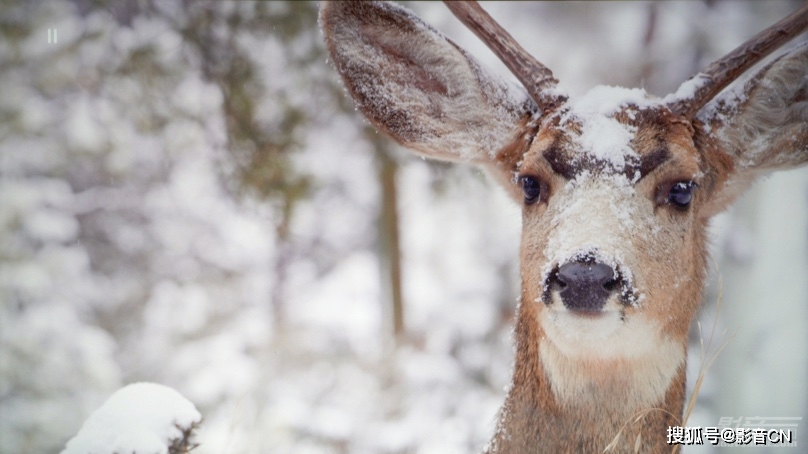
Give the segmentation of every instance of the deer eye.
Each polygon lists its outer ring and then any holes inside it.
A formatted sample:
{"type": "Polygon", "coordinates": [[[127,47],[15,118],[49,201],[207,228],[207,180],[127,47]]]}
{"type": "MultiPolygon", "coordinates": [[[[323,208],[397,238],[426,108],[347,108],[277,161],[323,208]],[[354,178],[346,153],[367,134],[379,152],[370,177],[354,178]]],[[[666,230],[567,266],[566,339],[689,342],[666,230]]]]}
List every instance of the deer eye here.
{"type": "Polygon", "coordinates": [[[692,201],[693,191],[696,185],[693,181],[681,181],[672,185],[669,190],[667,197],[667,202],[679,208],[687,208],[692,201]]]}
{"type": "Polygon", "coordinates": [[[542,185],[540,181],[534,177],[528,176],[523,176],[519,178],[522,189],[526,206],[527,205],[531,205],[540,199],[542,195],[542,185]]]}

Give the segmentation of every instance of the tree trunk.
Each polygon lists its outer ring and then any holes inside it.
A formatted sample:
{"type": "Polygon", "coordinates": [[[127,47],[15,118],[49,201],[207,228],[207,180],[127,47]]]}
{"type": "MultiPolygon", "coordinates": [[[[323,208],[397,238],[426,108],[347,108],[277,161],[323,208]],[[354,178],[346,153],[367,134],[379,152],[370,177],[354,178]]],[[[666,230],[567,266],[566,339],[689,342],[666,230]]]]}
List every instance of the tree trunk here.
{"type": "Polygon", "coordinates": [[[378,240],[381,281],[385,318],[391,317],[393,338],[399,340],[404,336],[405,328],[404,313],[401,278],[401,261],[398,206],[398,200],[396,188],[396,177],[398,169],[398,164],[391,154],[387,140],[374,131],[369,130],[367,134],[374,146],[376,159],[378,163],[379,179],[381,191],[378,224],[378,240]]]}

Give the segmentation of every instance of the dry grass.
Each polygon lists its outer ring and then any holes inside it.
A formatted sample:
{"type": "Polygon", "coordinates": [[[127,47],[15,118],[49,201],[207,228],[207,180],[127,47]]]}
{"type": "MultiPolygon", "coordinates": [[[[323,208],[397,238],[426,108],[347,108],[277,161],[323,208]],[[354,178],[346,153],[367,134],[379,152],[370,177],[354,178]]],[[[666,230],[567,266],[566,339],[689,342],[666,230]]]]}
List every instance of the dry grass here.
{"type": "MultiPolygon", "coordinates": [[[[626,421],[612,440],[604,449],[604,453],[613,451],[619,445],[622,434],[626,427],[631,423],[637,423],[648,414],[655,411],[658,411],[666,413],[678,420],[678,416],[671,413],[664,409],[655,407],[646,409],[640,411],[628,421],[626,421]]],[[[642,433],[639,433],[634,444],[634,452],[638,454],[642,439],[642,433]]]]}
{"type": "Polygon", "coordinates": [[[700,390],[707,372],[724,349],[728,344],[730,338],[725,338],[726,330],[722,331],[721,336],[724,340],[715,352],[711,352],[713,345],[717,323],[721,310],[723,298],[723,278],[717,263],[713,262],[717,274],[718,290],[715,312],[712,325],[706,347],[705,346],[701,323],[697,322],[698,329],[701,348],[700,355],[700,365],[698,374],[690,397],[684,412],[682,425],[686,424],[694,408],[700,390]]]}

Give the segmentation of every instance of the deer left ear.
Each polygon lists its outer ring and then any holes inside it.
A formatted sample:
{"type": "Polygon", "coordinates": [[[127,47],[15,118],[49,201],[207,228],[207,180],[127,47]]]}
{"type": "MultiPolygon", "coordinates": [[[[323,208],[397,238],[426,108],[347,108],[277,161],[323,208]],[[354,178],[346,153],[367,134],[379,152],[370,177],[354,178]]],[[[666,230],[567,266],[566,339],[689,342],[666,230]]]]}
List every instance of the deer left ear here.
{"type": "Polygon", "coordinates": [[[523,88],[512,85],[488,74],[463,50],[407,10],[392,3],[347,1],[321,2],[320,22],[331,58],[349,93],[359,108],[373,124],[403,145],[431,158],[467,162],[490,167],[499,167],[503,181],[508,181],[521,155],[512,151],[513,143],[522,146],[526,143],[523,136],[536,107],[523,88]]]}
{"type": "Polygon", "coordinates": [[[713,199],[712,206],[707,206],[708,216],[721,211],[751,184],[755,177],[772,171],[792,168],[808,163],[808,42],[779,58],[761,70],[745,84],[742,90],[731,90],[706,105],[697,115],[697,119],[704,123],[708,142],[706,158],[719,176],[718,196],[713,199]]]}

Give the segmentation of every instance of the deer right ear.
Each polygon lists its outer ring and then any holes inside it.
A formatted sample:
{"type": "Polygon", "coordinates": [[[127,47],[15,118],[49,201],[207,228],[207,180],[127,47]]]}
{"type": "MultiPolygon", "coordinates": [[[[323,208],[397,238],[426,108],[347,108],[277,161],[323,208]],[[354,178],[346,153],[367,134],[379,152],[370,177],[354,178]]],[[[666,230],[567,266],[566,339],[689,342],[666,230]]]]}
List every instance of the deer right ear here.
{"type": "Polygon", "coordinates": [[[776,170],[793,168],[808,163],[808,43],[801,45],[777,59],[759,72],[745,84],[742,91],[731,91],[715,99],[699,116],[707,124],[725,157],[726,181],[706,211],[709,216],[722,210],[759,176],[776,170]]]}
{"type": "Polygon", "coordinates": [[[432,158],[492,165],[509,173],[514,170],[523,150],[529,144],[524,139],[527,125],[537,108],[524,89],[490,76],[463,50],[407,10],[393,3],[348,1],[323,2],[320,11],[320,22],[331,58],[348,91],[363,113],[373,124],[403,145],[432,158]]]}

